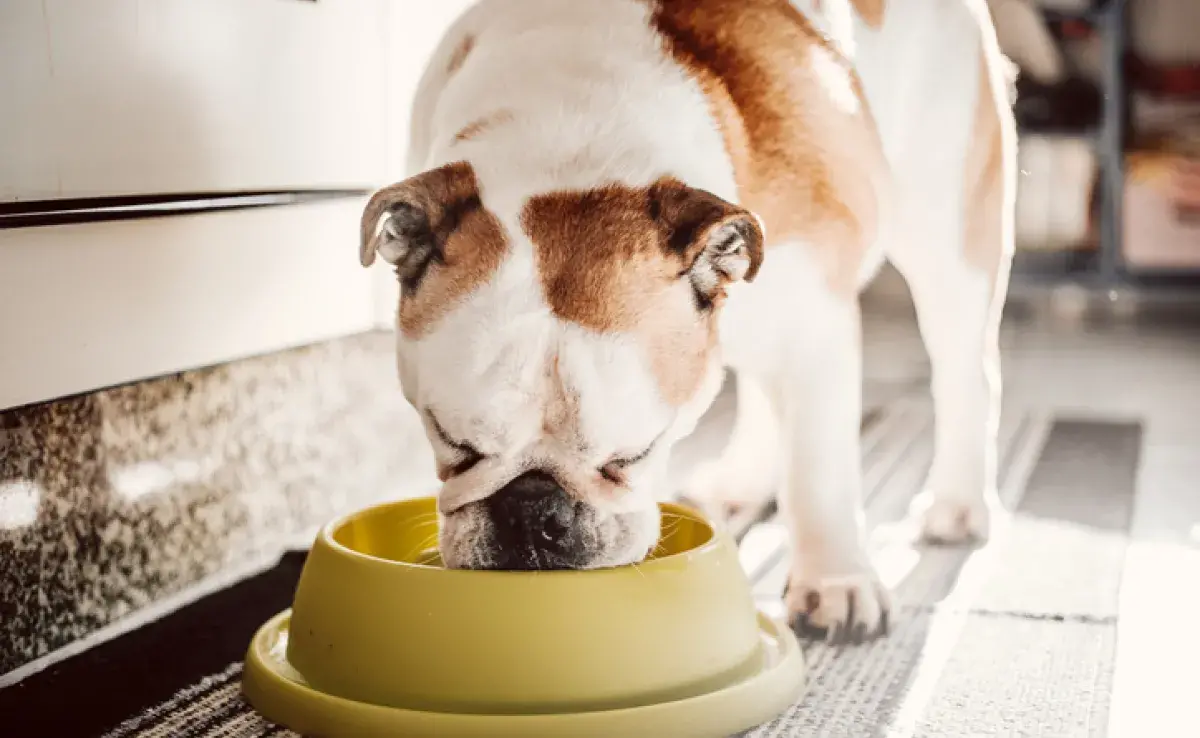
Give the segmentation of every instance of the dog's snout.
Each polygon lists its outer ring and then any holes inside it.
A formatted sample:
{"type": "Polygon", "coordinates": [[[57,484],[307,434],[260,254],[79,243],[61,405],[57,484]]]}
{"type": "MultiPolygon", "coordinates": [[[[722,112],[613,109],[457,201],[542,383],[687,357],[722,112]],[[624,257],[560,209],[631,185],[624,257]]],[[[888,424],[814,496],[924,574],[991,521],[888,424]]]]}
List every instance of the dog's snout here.
{"type": "Polygon", "coordinates": [[[521,475],[495,493],[489,500],[494,524],[500,529],[521,539],[532,539],[534,545],[554,546],[562,542],[569,532],[574,518],[575,510],[574,502],[552,477],[542,472],[532,472],[521,475]]]}
{"type": "Polygon", "coordinates": [[[519,569],[563,568],[570,553],[572,533],[579,506],[551,476],[543,472],[529,472],[516,478],[488,498],[487,502],[499,549],[507,560],[499,562],[500,568],[519,569]]]}

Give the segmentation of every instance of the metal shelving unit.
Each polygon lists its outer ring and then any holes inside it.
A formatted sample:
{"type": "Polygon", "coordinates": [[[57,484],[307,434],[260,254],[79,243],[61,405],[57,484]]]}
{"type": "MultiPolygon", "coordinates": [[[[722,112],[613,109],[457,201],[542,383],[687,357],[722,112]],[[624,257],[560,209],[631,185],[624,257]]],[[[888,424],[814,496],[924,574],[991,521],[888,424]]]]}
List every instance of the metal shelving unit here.
{"type": "Polygon", "coordinates": [[[1128,138],[1130,114],[1130,100],[1125,64],[1129,35],[1128,0],[1099,0],[1090,10],[1074,15],[1053,11],[1045,11],[1049,20],[1083,20],[1091,24],[1100,36],[1102,47],[1102,120],[1094,135],[1080,134],[1092,139],[1097,150],[1099,200],[1097,248],[1084,251],[1038,252],[1018,252],[1014,261],[1013,281],[1054,285],[1071,284],[1112,294],[1124,291],[1161,290],[1200,290],[1200,270],[1148,270],[1133,268],[1124,260],[1122,242],[1124,229],[1125,149],[1128,138]]]}
{"type": "Polygon", "coordinates": [[[1124,223],[1123,212],[1125,181],[1125,149],[1127,124],[1129,119],[1129,98],[1125,76],[1125,60],[1127,45],[1127,0],[1106,0],[1095,20],[1097,29],[1101,36],[1103,49],[1103,88],[1105,92],[1099,142],[1101,197],[1098,278],[1102,289],[1117,287],[1125,271],[1122,244],[1124,223]]]}

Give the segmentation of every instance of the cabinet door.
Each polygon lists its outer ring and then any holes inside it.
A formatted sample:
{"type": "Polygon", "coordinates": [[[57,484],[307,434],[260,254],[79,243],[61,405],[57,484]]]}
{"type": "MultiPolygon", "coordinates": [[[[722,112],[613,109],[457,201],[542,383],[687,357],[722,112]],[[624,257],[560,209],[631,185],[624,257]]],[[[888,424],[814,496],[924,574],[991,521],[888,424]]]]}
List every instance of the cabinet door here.
{"type": "Polygon", "coordinates": [[[369,330],[376,326],[371,275],[358,264],[355,232],[364,201],[354,198],[296,205],[115,222],[0,230],[0,409],[369,330]]]}
{"type": "MultiPolygon", "coordinates": [[[[469,0],[0,0],[0,202],[128,195],[143,203],[174,193],[368,188],[404,177],[411,100],[429,56],[469,0]]],[[[396,278],[382,265],[363,271],[357,261],[358,219],[364,199],[356,196],[286,206],[7,229],[0,221],[0,409],[392,324],[397,300],[396,278]]],[[[33,203],[33,209],[84,207],[77,203],[33,203]]],[[[180,197],[178,201],[210,203],[215,199],[180,197]]]]}
{"type": "Polygon", "coordinates": [[[0,10],[0,201],[157,193],[365,186],[380,180],[387,167],[387,5],[417,4],[380,0],[2,0],[0,10]]]}

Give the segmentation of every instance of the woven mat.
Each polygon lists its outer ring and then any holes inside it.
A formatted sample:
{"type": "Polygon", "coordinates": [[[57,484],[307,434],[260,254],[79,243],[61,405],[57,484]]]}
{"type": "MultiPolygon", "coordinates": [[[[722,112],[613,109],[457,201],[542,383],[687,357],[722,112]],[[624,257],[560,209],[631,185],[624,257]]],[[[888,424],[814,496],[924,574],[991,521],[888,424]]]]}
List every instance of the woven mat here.
{"type": "MultiPolygon", "coordinates": [[[[1014,516],[996,531],[991,545],[978,550],[911,548],[882,534],[902,517],[903,508],[920,482],[929,452],[928,426],[905,444],[902,463],[875,476],[868,518],[876,525],[879,556],[895,574],[894,632],[887,638],[865,647],[806,646],[810,678],[804,694],[779,718],[746,734],[755,738],[782,736],[1101,736],[1105,734],[1117,622],[1117,598],[1134,498],[1134,480],[1141,443],[1141,427],[1135,424],[1022,418],[1007,427],[1001,489],[1014,516]]],[[[240,697],[241,664],[235,663],[111,731],[108,738],[251,738],[295,735],[260,718],[240,697]]],[[[775,564],[759,570],[760,590],[769,593],[786,573],[786,556],[774,555],[775,564]]]]}

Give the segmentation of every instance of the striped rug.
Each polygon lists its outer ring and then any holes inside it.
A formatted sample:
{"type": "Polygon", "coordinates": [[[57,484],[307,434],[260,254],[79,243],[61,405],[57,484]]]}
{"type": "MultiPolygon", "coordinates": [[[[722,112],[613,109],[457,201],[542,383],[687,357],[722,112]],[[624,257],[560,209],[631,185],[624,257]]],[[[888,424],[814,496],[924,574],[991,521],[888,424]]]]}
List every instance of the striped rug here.
{"type": "MultiPolygon", "coordinates": [[[[932,420],[927,404],[901,402],[890,406],[865,428],[863,461],[868,485],[868,514],[876,563],[895,594],[894,630],[888,638],[864,647],[806,646],[810,682],[793,706],[775,720],[745,734],[753,738],[784,736],[1100,736],[1105,734],[1113,670],[1118,591],[1131,520],[1142,430],[1138,424],[1069,419],[1009,412],[1002,427],[1001,490],[1012,516],[996,526],[991,544],[978,550],[912,547],[902,515],[928,468],[932,447],[932,420]]],[[[295,735],[260,718],[240,697],[241,663],[234,663],[108,732],[109,738],[253,738],[295,735]]],[[[743,563],[754,580],[761,607],[777,612],[787,569],[786,535],[777,519],[751,524],[741,540],[743,563]]]]}

